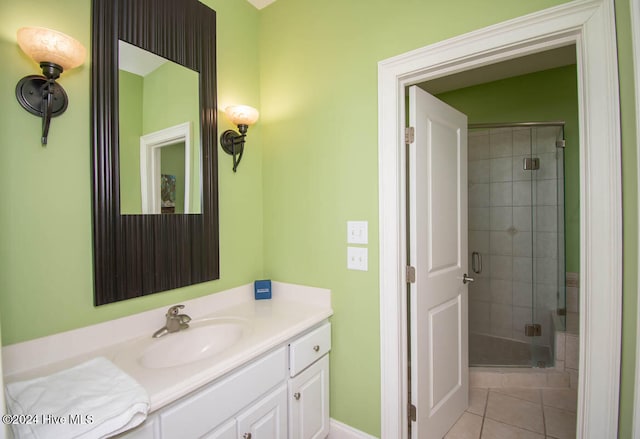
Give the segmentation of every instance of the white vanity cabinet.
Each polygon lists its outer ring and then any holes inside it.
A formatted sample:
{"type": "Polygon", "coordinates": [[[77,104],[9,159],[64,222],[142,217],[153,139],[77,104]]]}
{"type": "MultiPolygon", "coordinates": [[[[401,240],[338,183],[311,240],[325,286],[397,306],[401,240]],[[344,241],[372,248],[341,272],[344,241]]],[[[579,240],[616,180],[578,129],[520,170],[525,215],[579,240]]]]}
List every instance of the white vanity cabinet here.
{"type": "Polygon", "coordinates": [[[288,392],[289,400],[289,439],[324,439],[329,433],[329,352],[331,348],[331,325],[327,323],[322,326],[299,338],[290,344],[288,392]]]}
{"type": "Polygon", "coordinates": [[[252,361],[233,372],[183,397],[151,414],[144,424],[117,437],[128,439],[324,439],[329,433],[329,370],[328,353],[331,347],[331,327],[327,321],[287,343],[281,344],[270,352],[252,361]]]}

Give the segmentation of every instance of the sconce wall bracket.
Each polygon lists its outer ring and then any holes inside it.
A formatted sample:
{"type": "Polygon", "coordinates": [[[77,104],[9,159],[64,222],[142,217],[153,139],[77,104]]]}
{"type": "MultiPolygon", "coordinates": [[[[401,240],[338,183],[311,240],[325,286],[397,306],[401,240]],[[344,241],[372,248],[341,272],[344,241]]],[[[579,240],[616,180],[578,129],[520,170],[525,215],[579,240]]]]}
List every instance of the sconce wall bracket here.
{"type": "Polygon", "coordinates": [[[54,63],[42,62],[40,65],[45,76],[35,75],[30,75],[23,78],[19,81],[16,87],[16,97],[21,106],[30,113],[42,118],[42,132],[41,143],[46,146],[51,117],[55,117],[62,114],[66,111],[68,104],[68,98],[64,88],[54,81],[59,77],[63,70],[60,66],[54,63]]]}
{"type": "Polygon", "coordinates": [[[246,134],[249,126],[242,124],[237,126],[240,132],[239,134],[233,130],[226,130],[220,137],[221,148],[228,154],[233,155],[233,171],[236,173],[237,167],[241,160],[243,154],[246,134]]]}
{"type": "Polygon", "coordinates": [[[43,76],[35,75],[30,75],[21,79],[16,86],[16,98],[22,107],[32,114],[41,117],[43,116],[43,102],[47,85],[49,85],[49,89],[52,93],[52,100],[51,117],[55,117],[60,115],[65,112],[68,104],[68,99],[65,90],[58,84],[54,82],[50,85],[48,80],[43,76]]]}

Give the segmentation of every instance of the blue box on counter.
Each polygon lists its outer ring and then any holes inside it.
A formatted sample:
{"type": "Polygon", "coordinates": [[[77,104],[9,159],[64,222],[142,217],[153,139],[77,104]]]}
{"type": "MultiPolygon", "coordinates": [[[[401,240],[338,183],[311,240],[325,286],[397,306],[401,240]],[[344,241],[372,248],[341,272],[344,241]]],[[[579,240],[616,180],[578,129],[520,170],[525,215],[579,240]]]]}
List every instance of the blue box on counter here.
{"type": "Polygon", "coordinates": [[[271,299],[272,295],[271,286],[271,280],[256,280],[254,283],[254,289],[255,299],[258,300],[267,299],[271,299]]]}

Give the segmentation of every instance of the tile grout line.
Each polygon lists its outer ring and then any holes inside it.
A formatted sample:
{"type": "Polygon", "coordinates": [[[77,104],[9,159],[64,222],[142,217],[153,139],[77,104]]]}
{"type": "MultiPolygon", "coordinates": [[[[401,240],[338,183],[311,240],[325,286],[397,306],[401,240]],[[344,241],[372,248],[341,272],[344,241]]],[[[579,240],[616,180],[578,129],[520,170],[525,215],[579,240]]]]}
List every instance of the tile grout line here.
{"type": "Polygon", "coordinates": [[[488,407],[488,402],[490,389],[488,387],[487,390],[487,394],[485,400],[484,408],[483,413],[481,424],[481,428],[480,430],[478,439],[482,439],[482,435],[486,416],[486,414],[488,407]]]}
{"type": "Polygon", "coordinates": [[[543,429],[545,438],[547,437],[547,433],[546,422],[544,407],[544,393],[542,389],[539,389],[541,405],[542,415],[543,425],[543,429]]]}
{"type": "MultiPolygon", "coordinates": [[[[495,422],[496,422],[513,427],[529,432],[534,433],[540,435],[540,432],[530,428],[518,425],[502,420],[488,418],[495,422]]],[[[535,404],[534,402],[514,397],[510,395],[499,393],[501,392],[495,392],[502,396],[518,400],[527,403],[531,404],[535,404]]],[[[542,406],[543,416],[543,427],[544,435],[546,438],[546,426],[544,420],[544,409],[542,406]]],[[[540,393],[542,390],[541,388],[536,388],[540,393]]],[[[485,410],[485,418],[486,416],[486,408],[485,410]]],[[[484,417],[483,419],[483,426],[484,424],[484,417]]],[[[542,401],[540,404],[542,405],[542,401]]]]}

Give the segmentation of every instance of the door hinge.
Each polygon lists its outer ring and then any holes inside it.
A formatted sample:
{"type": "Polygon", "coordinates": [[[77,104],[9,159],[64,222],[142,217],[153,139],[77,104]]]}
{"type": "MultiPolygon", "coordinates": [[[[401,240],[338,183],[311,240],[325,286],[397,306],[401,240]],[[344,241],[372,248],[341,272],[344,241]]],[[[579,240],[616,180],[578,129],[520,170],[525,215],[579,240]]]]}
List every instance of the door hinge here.
{"type": "Polygon", "coordinates": [[[525,327],[525,336],[531,337],[536,336],[541,336],[542,334],[541,325],[539,324],[526,324],[525,327]]]}
{"type": "Polygon", "coordinates": [[[414,143],[415,139],[415,131],[414,127],[406,127],[405,130],[405,144],[410,144],[414,143]]]}
{"type": "Polygon", "coordinates": [[[409,283],[415,283],[416,281],[416,271],[415,267],[411,266],[407,266],[406,269],[406,282],[409,283]]]}
{"type": "Polygon", "coordinates": [[[408,413],[409,421],[412,422],[416,422],[417,420],[417,411],[416,406],[410,403],[408,407],[408,413]]]}

